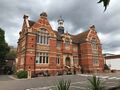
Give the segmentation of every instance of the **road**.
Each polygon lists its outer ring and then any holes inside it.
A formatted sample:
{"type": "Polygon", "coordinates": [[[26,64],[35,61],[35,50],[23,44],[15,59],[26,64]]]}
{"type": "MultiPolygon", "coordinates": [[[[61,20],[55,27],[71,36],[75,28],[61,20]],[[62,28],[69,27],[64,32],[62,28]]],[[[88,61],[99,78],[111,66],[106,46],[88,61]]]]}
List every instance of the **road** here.
{"type": "MultiPolygon", "coordinates": [[[[13,80],[8,78],[8,80],[4,79],[6,80],[0,81],[0,90],[50,90],[50,89],[55,87],[56,86],[58,81],[62,79],[67,80],[71,80],[71,90],[87,90],[88,85],[88,81],[87,78],[91,78],[92,75],[89,75],[80,74],[76,75],[69,75],[57,76],[43,77],[39,77],[31,79],[22,79],[20,80],[16,79],[18,80],[13,80]]],[[[108,87],[116,86],[118,82],[119,80],[120,82],[120,78],[118,77],[109,76],[105,75],[107,76],[99,76],[99,78],[100,78],[103,83],[104,81],[104,85],[108,87]]]]}
{"type": "Polygon", "coordinates": [[[0,75],[0,81],[5,81],[14,80],[9,77],[11,75],[0,75]]]}

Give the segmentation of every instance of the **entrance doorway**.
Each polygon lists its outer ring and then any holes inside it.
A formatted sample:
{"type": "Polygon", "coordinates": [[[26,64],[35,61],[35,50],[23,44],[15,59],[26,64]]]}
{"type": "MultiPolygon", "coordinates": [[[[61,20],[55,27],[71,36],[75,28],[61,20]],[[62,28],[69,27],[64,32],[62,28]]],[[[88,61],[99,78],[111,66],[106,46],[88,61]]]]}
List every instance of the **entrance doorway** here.
{"type": "Polygon", "coordinates": [[[66,57],[65,61],[66,65],[67,66],[71,66],[71,64],[70,57],[66,57]]]}

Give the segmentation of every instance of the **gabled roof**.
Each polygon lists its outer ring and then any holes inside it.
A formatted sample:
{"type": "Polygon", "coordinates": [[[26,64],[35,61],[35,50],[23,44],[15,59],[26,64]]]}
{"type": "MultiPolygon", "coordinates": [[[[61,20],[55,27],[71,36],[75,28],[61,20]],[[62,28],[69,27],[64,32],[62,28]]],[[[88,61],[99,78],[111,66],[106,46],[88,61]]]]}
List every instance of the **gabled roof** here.
{"type": "MultiPolygon", "coordinates": [[[[86,41],[87,36],[89,32],[89,31],[89,30],[76,35],[72,35],[68,33],[70,35],[72,39],[72,42],[75,43],[82,43],[86,41]]],[[[57,37],[57,40],[62,40],[61,34],[58,33],[58,31],[53,30],[57,37]]],[[[30,20],[28,20],[29,22],[30,27],[34,25],[36,23],[34,21],[30,20]]],[[[67,33],[63,33],[66,34],[67,34],[67,33]]]]}

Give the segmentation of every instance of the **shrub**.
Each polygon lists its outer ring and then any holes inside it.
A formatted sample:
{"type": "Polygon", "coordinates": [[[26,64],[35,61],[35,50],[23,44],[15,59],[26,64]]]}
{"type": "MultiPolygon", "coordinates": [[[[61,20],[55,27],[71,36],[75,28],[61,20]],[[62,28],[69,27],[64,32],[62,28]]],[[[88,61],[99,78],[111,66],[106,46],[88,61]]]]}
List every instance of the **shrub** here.
{"type": "Polygon", "coordinates": [[[98,78],[95,76],[94,76],[90,79],[88,79],[89,83],[89,90],[105,90],[105,88],[102,84],[100,80],[100,78],[98,78]]]}
{"type": "Polygon", "coordinates": [[[28,74],[27,71],[22,70],[20,71],[19,71],[16,73],[18,78],[20,79],[23,78],[27,78],[28,74]]]}
{"type": "Polygon", "coordinates": [[[62,80],[59,81],[57,86],[56,90],[69,90],[71,81],[66,81],[62,79],[62,80]]]}

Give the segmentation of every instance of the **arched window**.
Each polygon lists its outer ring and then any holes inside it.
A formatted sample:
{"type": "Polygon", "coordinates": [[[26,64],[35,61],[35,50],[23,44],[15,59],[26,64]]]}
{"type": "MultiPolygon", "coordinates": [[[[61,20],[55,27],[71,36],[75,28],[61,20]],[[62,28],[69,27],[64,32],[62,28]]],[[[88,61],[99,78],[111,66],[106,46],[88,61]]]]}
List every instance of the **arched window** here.
{"type": "Polygon", "coordinates": [[[43,28],[39,28],[41,29],[38,31],[37,39],[37,43],[42,44],[46,44],[46,46],[49,42],[49,34],[47,30],[43,28]]]}

